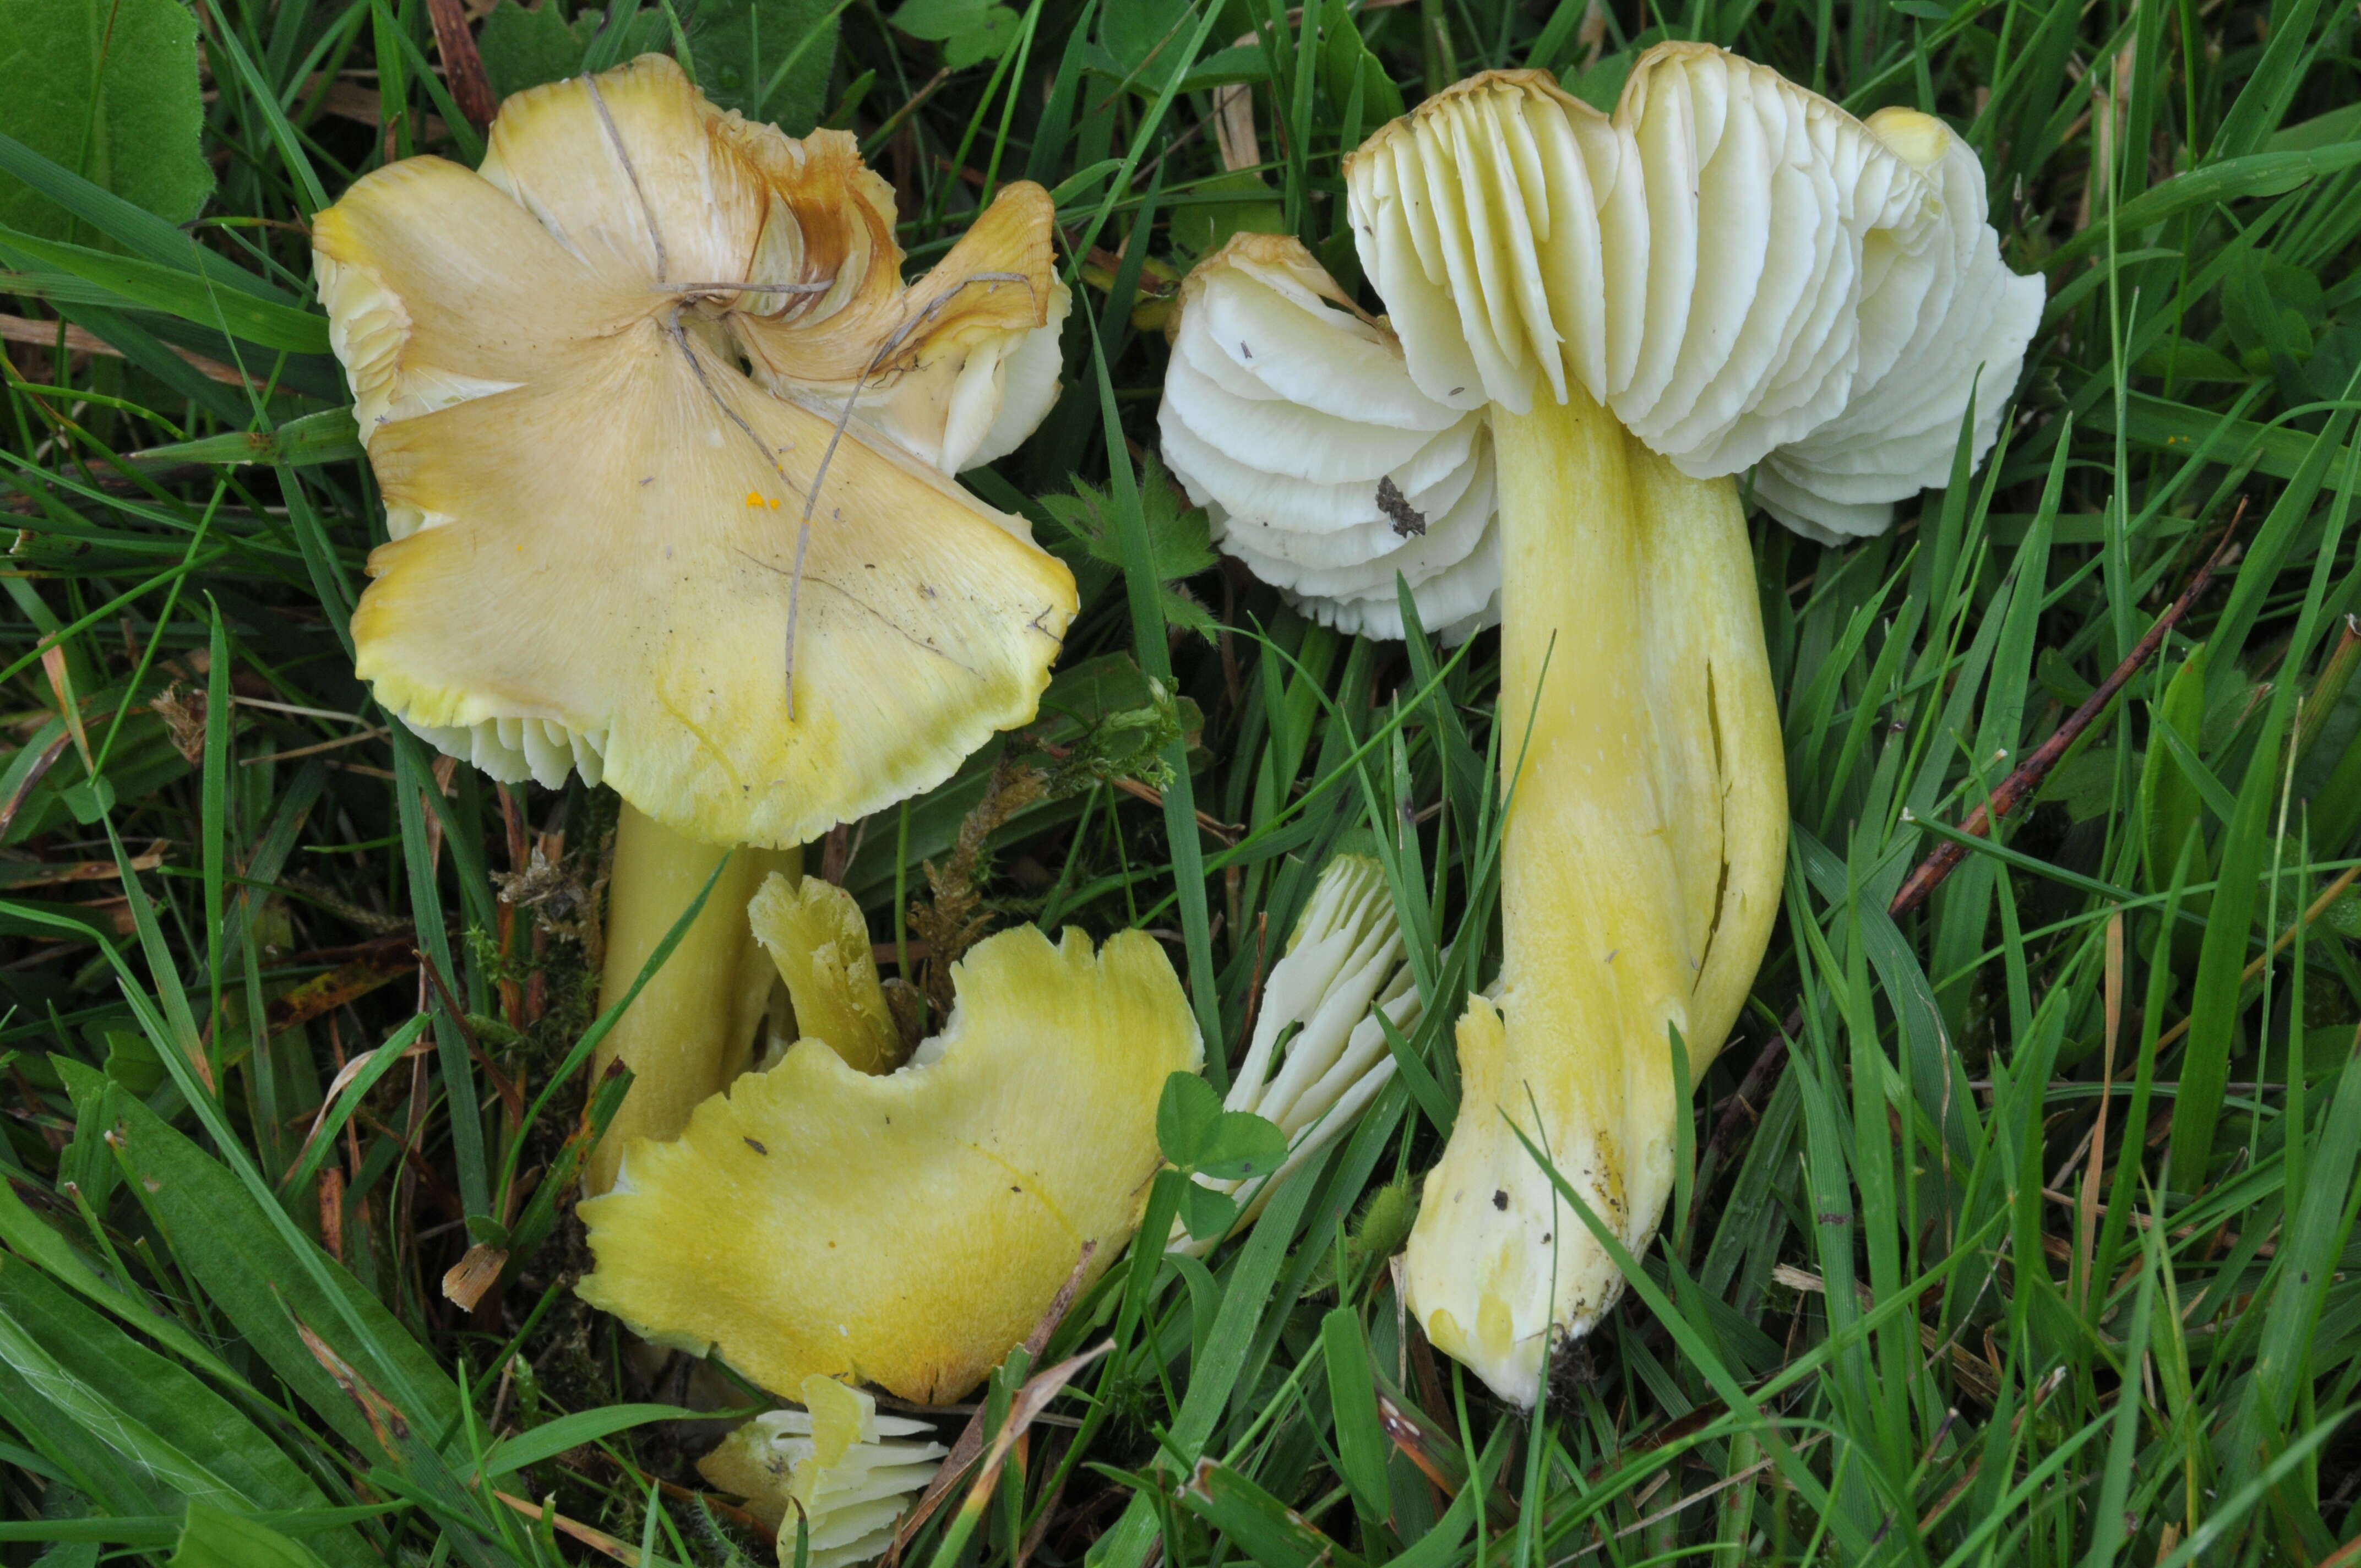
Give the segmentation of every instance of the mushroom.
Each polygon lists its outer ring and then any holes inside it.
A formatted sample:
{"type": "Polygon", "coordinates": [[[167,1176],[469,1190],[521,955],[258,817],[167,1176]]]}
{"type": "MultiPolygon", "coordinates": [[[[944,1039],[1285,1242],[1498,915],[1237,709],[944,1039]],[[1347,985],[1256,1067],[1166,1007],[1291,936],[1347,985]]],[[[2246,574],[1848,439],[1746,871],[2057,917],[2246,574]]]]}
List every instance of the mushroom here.
{"type": "MultiPolygon", "coordinates": [[[[1533,71],[1489,72],[1455,85],[1381,129],[1346,160],[1348,207],[1363,269],[1391,313],[1380,324],[1326,311],[1285,337],[1285,378],[1198,376],[1219,352],[1251,362],[1210,307],[1250,261],[1269,293],[1270,260],[1224,251],[1185,299],[1161,419],[1168,458],[1258,560],[1367,539],[1378,470],[1402,490],[1419,433],[1480,411],[1493,454],[1502,672],[1504,988],[1499,1004],[1473,996],[1458,1027],[1462,1106],[1410,1240],[1406,1296],[1433,1341],[1516,1404],[1532,1405],[1554,1345],[1594,1327],[1623,1286],[1611,1255],[1561,1200],[1528,1138],[1599,1223],[1636,1254],[1651,1242],[1674,1180],[1676,1030],[1694,1081],[1719,1049],[1747,994],[1777,909],[1785,843],[1784,760],[1737,475],[1776,518],[1821,539],[1885,527],[1894,502],[1947,477],[1972,396],[1971,456],[1988,451],[2043,304],[2043,286],[2002,264],[1973,151],[1932,116],[1890,108],[1862,122],[1761,67],[1704,45],[1664,44],[1642,56],[1610,120],[1533,71]],[[1366,449],[1348,477],[1317,455],[1248,436],[1282,424],[1291,402],[1353,429],[1366,449]],[[1378,390],[1359,412],[1341,375],[1378,390]],[[1404,407],[1404,378],[1431,406],[1404,407]]],[[[1292,587],[1310,612],[1344,625],[1392,588],[1387,554],[1367,555],[1385,586],[1292,587]]],[[[1306,291],[1342,300],[1299,248],[1286,272],[1306,291]]],[[[1424,620],[1449,625],[1466,596],[1428,613],[1426,586],[1410,581],[1424,620]]]]}
{"type": "MultiPolygon", "coordinates": [[[[840,1042],[805,1036],[770,1070],[751,1072],[698,1107],[675,1142],[632,1141],[612,1190],[579,1206],[597,1263],[579,1293],[659,1343],[719,1355],[762,1387],[790,1394],[814,1375],[867,1380],[906,1398],[935,1404],[964,1395],[1032,1329],[1087,1251],[1086,1276],[1095,1278],[1134,1233],[1160,1158],[1154,1120],[1166,1079],[1200,1064],[1200,1035],[1169,959],[1146,933],[1117,933],[1094,954],[1087,937],[1070,929],[1060,947],[1028,926],[987,938],[952,969],[957,1001],[941,1031],[894,1073],[873,1077],[847,1065],[840,1042]]],[[[840,966],[781,964],[799,1019],[857,1015],[877,1004],[875,970],[864,952],[840,966]]],[[[774,877],[756,907],[756,923],[774,954],[797,939],[772,917],[790,902],[774,877]]],[[[793,902],[832,901],[859,918],[843,890],[810,880],[793,902]]]]}
{"type": "MultiPolygon", "coordinates": [[[[357,669],[386,709],[435,745],[503,780],[606,782],[622,796],[603,994],[619,998],[728,849],[784,850],[940,782],[989,734],[1029,720],[1077,601],[1071,574],[1032,542],[1026,522],[980,503],[950,473],[1021,441],[1051,397],[1066,291],[1051,278],[1051,203],[1038,185],[1007,186],[933,270],[906,285],[890,190],[838,130],[796,140],[708,104],[670,60],[651,55],[614,71],[529,90],[502,105],[480,170],[422,156],[371,172],[314,221],[315,269],[389,521],[352,625],[357,669]]],[[[721,875],[697,926],[602,1046],[639,1075],[612,1133],[667,1134],[742,1065],[766,975],[746,937],[747,895],[781,861],[744,853],[721,875]]]]}
{"type": "MultiPolygon", "coordinates": [[[[1323,869],[1314,890],[1262,989],[1251,1041],[1223,1104],[1225,1111],[1252,1113],[1274,1123],[1288,1138],[1286,1160],[1269,1174],[1224,1180],[1199,1174],[1193,1179],[1236,1198],[1242,1221],[1255,1218],[1279,1182],[1348,1129],[1394,1074],[1395,1063],[1379,1014],[1405,1033],[1415,1026],[1422,1011],[1383,869],[1367,855],[1338,854],[1323,869]]],[[[1168,1247],[1201,1256],[1217,1238],[1193,1238],[1176,1219],[1168,1247]]]]}
{"type": "Polygon", "coordinates": [[[948,1453],[925,1421],[878,1413],[873,1395],[817,1374],[805,1379],[799,1391],[805,1409],[769,1411],[742,1425],[697,1463],[700,1474],[717,1488],[746,1497],[748,1510],[776,1533],[782,1568],[796,1568],[798,1533],[805,1537],[807,1568],[840,1568],[873,1560],[884,1552],[913,1497],[933,1478],[948,1453]]]}

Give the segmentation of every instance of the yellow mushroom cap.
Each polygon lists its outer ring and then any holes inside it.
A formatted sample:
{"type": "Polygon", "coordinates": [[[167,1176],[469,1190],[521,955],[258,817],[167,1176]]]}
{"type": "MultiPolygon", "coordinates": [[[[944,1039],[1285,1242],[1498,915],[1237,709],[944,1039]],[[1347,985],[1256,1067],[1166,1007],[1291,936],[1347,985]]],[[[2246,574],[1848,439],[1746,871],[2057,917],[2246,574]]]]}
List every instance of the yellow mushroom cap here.
{"type": "Polygon", "coordinates": [[[1044,193],[1013,185],[942,264],[912,286],[900,280],[889,193],[840,132],[794,140],[712,108],[668,60],[652,55],[615,71],[520,93],[502,107],[481,172],[423,157],[373,172],[315,220],[315,267],[390,521],[353,625],[358,673],[404,722],[502,778],[598,776],[665,827],[708,842],[792,844],[939,782],[988,734],[1029,719],[1076,604],[1071,577],[1016,518],[989,508],[858,418],[840,432],[830,388],[890,391],[966,353],[999,354],[1049,327],[1056,305],[1044,193]]]}
{"type": "Polygon", "coordinates": [[[774,1069],[747,1075],[699,1108],[677,1142],[631,1144],[614,1190],[579,1207],[598,1264],[579,1292],[658,1342],[719,1354],[763,1387],[792,1395],[814,1374],[868,1381],[915,1401],[943,1402],[966,1393],[1033,1328],[1091,1242],[1093,1275],[1104,1269],[1136,1229],[1159,1157],[1154,1113],[1166,1079],[1200,1063],[1200,1036],[1170,962],[1152,937],[1121,932],[1096,952],[1078,930],[1056,946],[1029,926],[988,938],[953,969],[958,1001],[941,1033],[890,1076],[862,1075],[816,1038],[800,1040],[774,1069]]]}

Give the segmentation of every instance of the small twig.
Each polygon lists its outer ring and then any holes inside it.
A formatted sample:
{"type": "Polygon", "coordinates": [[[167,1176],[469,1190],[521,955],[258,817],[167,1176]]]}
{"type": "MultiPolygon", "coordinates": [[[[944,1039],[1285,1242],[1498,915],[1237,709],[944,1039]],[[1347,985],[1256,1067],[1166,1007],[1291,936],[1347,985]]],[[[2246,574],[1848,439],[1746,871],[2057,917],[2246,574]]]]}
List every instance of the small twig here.
{"type": "MultiPolygon", "coordinates": [[[[1225,824],[1201,808],[1194,813],[1200,828],[1218,839],[1225,846],[1234,846],[1246,830],[1244,825],[1225,824]]],[[[1146,804],[1161,808],[1164,803],[1163,792],[1135,778],[1124,776],[1108,781],[1113,787],[1146,804]]],[[[1039,750],[1055,760],[1065,761],[1072,755],[1072,749],[1047,741],[1035,741],[1039,750]]]]}
{"type": "Polygon", "coordinates": [[[954,72],[948,67],[942,68],[864,139],[870,148],[882,147],[887,138],[939,90],[950,81],[954,72]]]}
{"type": "Polygon", "coordinates": [[[498,111],[499,100],[491,86],[475,40],[469,30],[462,0],[428,0],[428,6],[445,73],[456,107],[478,133],[489,128],[498,111]]]}
{"type": "MultiPolygon", "coordinates": [[[[2208,586],[2236,535],[2246,503],[2242,499],[2233,521],[2191,583],[2084,702],[1993,792],[1989,801],[1973,810],[1959,830],[1970,837],[1989,837],[1993,820],[2008,813],[2040,784],[2065,751],[2103,713],[2118,692],[2147,662],[2208,586]]],[[[1928,855],[1895,895],[1888,913],[1898,916],[1922,903],[1968,853],[1965,844],[1949,839],[1928,855]]]]}
{"type": "Polygon", "coordinates": [[[491,1080],[497,1093],[510,1115],[511,1125],[522,1124],[524,1106],[523,1087],[497,1067],[481,1043],[470,1021],[436,966],[422,949],[412,949],[419,968],[447,1009],[450,1019],[491,1080]]]}
{"type": "Polygon", "coordinates": [[[360,716],[324,708],[302,706],[233,694],[230,699],[235,706],[252,707],[282,714],[324,718],[366,725],[369,721],[360,716]]]}
{"type": "Polygon", "coordinates": [[[1031,279],[1021,272],[979,272],[961,280],[906,319],[881,342],[846,395],[845,400],[806,494],[800,519],[787,609],[784,674],[787,718],[792,722],[796,716],[794,675],[801,588],[813,515],[831,462],[851,421],[859,398],[870,378],[884,367],[916,330],[931,322],[950,302],[970,286],[980,283],[1019,282],[1032,294],[1031,279]]]}
{"type": "Polygon", "coordinates": [[[665,282],[668,270],[667,252],[656,218],[623,138],[594,77],[586,73],[579,78],[587,89],[611,146],[638,200],[654,252],[656,280],[659,284],[665,282]]]}
{"type": "MultiPolygon", "coordinates": [[[[17,342],[38,347],[55,347],[62,325],[64,348],[70,353],[86,353],[122,358],[122,350],[95,334],[77,326],[0,313],[0,342],[17,342]]],[[[191,351],[166,345],[167,348],[211,380],[236,386],[260,385],[234,367],[205,358],[191,351]]]]}
{"type": "Polygon", "coordinates": [[[373,729],[295,749],[238,759],[240,767],[307,756],[356,744],[386,738],[390,731],[382,727],[373,729]]]}
{"type": "Polygon", "coordinates": [[[544,1504],[536,1504],[496,1488],[491,1494],[500,1502],[529,1519],[544,1523],[609,1558],[634,1568],[642,1561],[638,1549],[555,1511],[554,1495],[544,1504]]]}
{"type": "Polygon", "coordinates": [[[836,278],[813,281],[795,283],[773,283],[715,281],[667,285],[655,291],[665,294],[712,294],[734,292],[781,293],[795,295],[821,295],[835,286],[836,278]]]}
{"type": "MultiPolygon", "coordinates": [[[[903,1551],[957,1486],[963,1475],[983,1453],[985,1407],[979,1404],[931,1482],[900,1524],[884,1557],[883,1568],[897,1568],[903,1551]]],[[[1095,1241],[1084,1243],[1071,1275],[1024,1343],[1029,1361],[1037,1360],[1081,1292],[1098,1245],[1095,1241]]],[[[1028,1420],[1039,1419],[1038,1409],[1028,1420]]]]}

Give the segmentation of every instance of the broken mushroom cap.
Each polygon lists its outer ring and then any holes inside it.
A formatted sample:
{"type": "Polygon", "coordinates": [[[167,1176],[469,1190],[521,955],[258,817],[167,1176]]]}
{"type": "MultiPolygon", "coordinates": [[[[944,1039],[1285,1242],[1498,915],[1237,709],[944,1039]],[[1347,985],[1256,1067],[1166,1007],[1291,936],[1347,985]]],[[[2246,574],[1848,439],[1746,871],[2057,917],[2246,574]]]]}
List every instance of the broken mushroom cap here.
{"type": "Polygon", "coordinates": [[[1159,417],[1163,455],[1194,503],[1206,507],[1216,543],[1312,617],[1345,632],[1399,639],[1403,631],[1396,574],[1411,586],[1422,623],[1455,642],[1497,619],[1499,571],[1490,442],[1481,413],[1445,408],[1422,393],[1406,370],[1400,342],[1385,323],[1362,314],[1294,237],[1243,232],[1189,273],[1170,326],[1173,347],[1159,417]]]}
{"type": "MultiPolygon", "coordinates": [[[[906,1054],[876,969],[866,922],[855,902],[841,888],[815,876],[796,880],[775,872],[765,879],[749,903],[747,911],[752,937],[767,953],[785,988],[797,1034],[825,1042],[854,1069],[883,1074],[898,1066],[906,1054]]],[[[795,1043],[791,1038],[774,1041],[781,1052],[795,1043]]]]}
{"type": "Polygon", "coordinates": [[[745,1497],[747,1509],[778,1536],[778,1559],[785,1568],[796,1564],[798,1526],[807,1536],[807,1568],[846,1568],[881,1556],[915,1496],[933,1478],[950,1450],[932,1440],[932,1427],[919,1420],[878,1414],[873,1395],[818,1375],[806,1378],[799,1391],[805,1409],[769,1411],[742,1425],[697,1463],[699,1473],[715,1487],[745,1497]]]}
{"type": "Polygon", "coordinates": [[[698,1108],[678,1141],[632,1143],[612,1190],[580,1206],[598,1267],[580,1286],[582,1297],[660,1343],[719,1354],[762,1387],[790,1395],[814,1374],[873,1382],[906,1398],[936,1404],[964,1395],[1033,1328],[1091,1244],[1089,1277],[1104,1270],[1137,1226],[1148,1189],[1161,1163],[1154,1116],[1166,1079],[1200,1063],[1199,1032],[1169,961],[1152,937],[1120,932],[1094,954],[1087,938],[1071,929],[1060,947],[1028,926],[987,938],[952,969],[957,1002],[942,1030],[897,1071],[875,1078],[855,1070],[824,1042],[806,1036],[772,1070],[750,1073],[698,1108]]]}
{"type": "Polygon", "coordinates": [[[983,505],[938,469],[1011,435],[1005,421],[1043,405],[1036,337],[1054,338],[1048,198],[1036,186],[1010,186],[937,269],[904,286],[887,192],[840,132],[796,140],[713,108],[668,59],[651,55],[616,71],[528,91],[503,105],[479,172],[434,158],[410,159],[367,176],[314,222],[315,266],[390,526],[353,623],[357,668],[382,704],[431,740],[502,779],[601,778],[664,827],[704,842],[789,845],[939,782],[986,736],[1030,718],[1076,601],[1071,576],[1014,518],[983,505]],[[845,403],[891,411],[891,440],[845,403]]]}

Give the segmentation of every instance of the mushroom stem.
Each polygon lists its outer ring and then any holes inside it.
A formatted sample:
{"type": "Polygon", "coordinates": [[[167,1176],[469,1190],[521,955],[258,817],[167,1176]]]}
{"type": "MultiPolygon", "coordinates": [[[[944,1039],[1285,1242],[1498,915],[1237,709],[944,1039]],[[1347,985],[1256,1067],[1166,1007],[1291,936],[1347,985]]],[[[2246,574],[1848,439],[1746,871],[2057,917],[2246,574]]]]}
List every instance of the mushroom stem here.
{"type": "Polygon", "coordinates": [[[1458,1027],[1463,1103],[1409,1244],[1408,1298],[1432,1340],[1518,1404],[1532,1405],[1554,1343],[1587,1332],[1621,1292],[1621,1276],[1516,1135],[1521,1128],[1598,1217],[1637,1254],[1652,1240],[1674,1181],[1676,1076],[1668,1030],[1680,1030],[1693,1081],[1720,1047],[1750,986],[1777,907],[1786,839],[1784,761],[1747,534],[1732,479],[1689,479],[1631,435],[1575,383],[1562,406],[1542,397],[1529,415],[1495,407],[1503,570],[1501,744],[1506,815],[1502,892],[1505,955],[1501,1007],[1474,996],[1458,1027]]]}
{"type": "Polygon", "coordinates": [[[699,913],[668,959],[600,1044],[593,1061],[593,1083],[619,1058],[634,1073],[633,1084],[585,1173],[584,1193],[596,1196],[611,1186],[623,1147],[632,1138],[671,1139],[686,1128],[694,1107],[723,1088],[750,1065],[752,1041],[778,974],[752,932],[749,901],[770,872],[800,875],[801,850],[732,849],[701,843],[672,831],[625,802],[617,828],[600,993],[602,1010],[627,992],[645,964],[725,856],[729,861],[699,913]]]}

